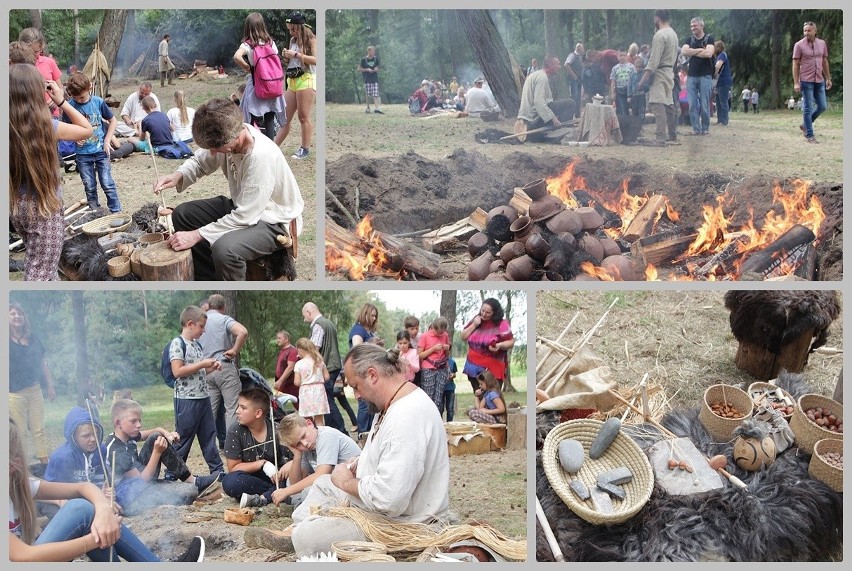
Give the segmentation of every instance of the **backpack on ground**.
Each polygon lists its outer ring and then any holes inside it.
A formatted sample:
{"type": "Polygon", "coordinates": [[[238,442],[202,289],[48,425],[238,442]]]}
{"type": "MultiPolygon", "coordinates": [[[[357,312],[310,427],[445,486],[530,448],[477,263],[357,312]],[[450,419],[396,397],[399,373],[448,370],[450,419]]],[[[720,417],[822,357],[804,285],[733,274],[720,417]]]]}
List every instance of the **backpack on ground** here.
{"type": "MultiPolygon", "coordinates": [[[[163,350],[161,360],[161,375],[166,385],[170,388],[174,388],[176,380],[177,380],[172,371],[170,355],[170,348],[174,338],[167,343],[163,350]]],[[[179,339],[181,343],[181,347],[185,361],[186,349],[186,344],[181,335],[176,338],[179,339]]]]}
{"type": "Polygon", "coordinates": [[[283,95],[284,74],[279,56],[274,49],[271,40],[269,43],[252,46],[254,65],[251,70],[255,94],[259,99],[272,99],[283,95]]]}
{"type": "Polygon", "coordinates": [[[421,110],[420,100],[412,95],[408,100],[408,104],[409,110],[411,114],[420,114],[421,110]]]}
{"type": "Polygon", "coordinates": [[[165,158],[172,159],[178,159],[187,158],[193,156],[192,150],[184,141],[176,141],[168,145],[163,145],[156,148],[157,154],[165,158]]]}

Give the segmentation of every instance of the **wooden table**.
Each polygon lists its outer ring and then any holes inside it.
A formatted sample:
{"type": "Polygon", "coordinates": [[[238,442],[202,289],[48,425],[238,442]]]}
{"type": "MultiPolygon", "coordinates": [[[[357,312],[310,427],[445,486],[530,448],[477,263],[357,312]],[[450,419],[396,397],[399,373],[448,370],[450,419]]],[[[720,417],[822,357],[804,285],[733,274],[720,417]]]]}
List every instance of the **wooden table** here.
{"type": "Polygon", "coordinates": [[[610,105],[587,103],[581,115],[577,141],[588,141],[591,146],[606,146],[620,143],[622,139],[620,127],[614,107],[610,105]]]}

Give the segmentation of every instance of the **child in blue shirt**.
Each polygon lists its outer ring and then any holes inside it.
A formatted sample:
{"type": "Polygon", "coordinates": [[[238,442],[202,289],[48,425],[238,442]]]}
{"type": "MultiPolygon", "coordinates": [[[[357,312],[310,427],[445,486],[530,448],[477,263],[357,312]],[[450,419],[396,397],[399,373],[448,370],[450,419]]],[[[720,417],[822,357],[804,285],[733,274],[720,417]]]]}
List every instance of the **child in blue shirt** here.
{"type": "MultiPolygon", "coordinates": [[[[102,98],[90,94],[91,82],[83,72],[74,72],[70,77],[66,85],[66,89],[71,98],[68,103],[88,119],[93,129],[93,136],[77,143],[76,166],[82,180],[89,208],[94,209],[100,208],[97,191],[98,178],[107,200],[107,207],[113,214],[122,210],[115,183],[111,175],[110,158],[111,146],[104,142],[111,140],[117,124],[115,116],[102,98]],[[103,127],[107,125],[105,132],[103,127]]],[[[72,122],[67,114],[63,114],[62,121],[68,123],[72,122]]]]}
{"type": "Polygon", "coordinates": [[[454,417],[455,405],[455,391],[456,387],[454,381],[458,370],[455,360],[451,357],[448,358],[449,375],[444,387],[444,407],[446,411],[446,418],[447,422],[452,422],[454,417]]]}

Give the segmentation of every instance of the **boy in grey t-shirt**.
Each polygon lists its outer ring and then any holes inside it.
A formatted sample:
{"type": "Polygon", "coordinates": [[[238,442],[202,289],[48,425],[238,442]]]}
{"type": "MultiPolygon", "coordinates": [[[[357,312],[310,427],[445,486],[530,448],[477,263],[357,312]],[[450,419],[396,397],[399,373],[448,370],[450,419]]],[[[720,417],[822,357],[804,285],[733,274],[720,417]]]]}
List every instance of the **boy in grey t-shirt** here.
{"type": "Polygon", "coordinates": [[[284,418],[279,425],[279,436],[282,442],[292,450],[294,457],[292,461],[285,465],[284,470],[288,484],[272,493],[273,502],[277,505],[283,502],[297,506],[303,500],[307,490],[320,475],[331,473],[336,465],[358,457],[361,451],[357,444],[347,435],[331,427],[315,426],[311,420],[292,413],[284,418]]]}

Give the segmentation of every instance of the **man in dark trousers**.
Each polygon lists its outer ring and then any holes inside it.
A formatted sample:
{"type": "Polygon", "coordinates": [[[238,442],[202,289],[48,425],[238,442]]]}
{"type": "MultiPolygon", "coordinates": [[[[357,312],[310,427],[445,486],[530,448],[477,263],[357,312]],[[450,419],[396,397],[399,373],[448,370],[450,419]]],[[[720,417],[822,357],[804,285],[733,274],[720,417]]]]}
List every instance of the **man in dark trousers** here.
{"type": "Polygon", "coordinates": [[[307,301],[302,308],[303,320],[310,325],[310,339],[318,348],[329,374],[329,378],[325,383],[325,387],[329,405],[330,413],[324,416],[326,425],[337,429],[347,435],[346,427],[341,414],[334,400],[333,391],[335,381],[340,373],[342,367],[338,343],[336,326],[328,319],[322,315],[315,303],[307,301]]]}

